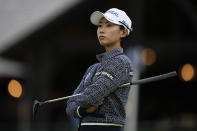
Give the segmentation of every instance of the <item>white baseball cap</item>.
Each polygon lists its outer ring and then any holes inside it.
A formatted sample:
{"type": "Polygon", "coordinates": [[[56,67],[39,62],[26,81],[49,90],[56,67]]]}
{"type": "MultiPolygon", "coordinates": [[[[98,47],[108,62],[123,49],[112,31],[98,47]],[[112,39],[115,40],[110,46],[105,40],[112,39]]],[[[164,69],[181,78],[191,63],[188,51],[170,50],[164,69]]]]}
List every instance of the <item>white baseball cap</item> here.
{"type": "Polygon", "coordinates": [[[132,22],[125,12],[119,9],[115,8],[112,8],[108,10],[104,13],[100,12],[101,11],[96,11],[91,14],[90,19],[91,23],[98,26],[101,19],[101,18],[105,17],[104,18],[110,22],[115,24],[124,26],[124,28],[128,30],[128,36],[131,30],[132,31],[131,25],[132,27],[132,22]]]}

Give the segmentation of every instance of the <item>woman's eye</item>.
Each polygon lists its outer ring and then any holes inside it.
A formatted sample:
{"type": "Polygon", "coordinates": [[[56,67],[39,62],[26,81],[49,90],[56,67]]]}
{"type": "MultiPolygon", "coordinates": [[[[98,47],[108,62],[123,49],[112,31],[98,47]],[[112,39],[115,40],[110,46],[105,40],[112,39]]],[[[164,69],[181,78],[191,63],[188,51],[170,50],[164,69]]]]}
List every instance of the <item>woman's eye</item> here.
{"type": "Polygon", "coordinates": [[[101,27],[101,25],[98,25],[98,27],[101,27]]]}
{"type": "Polygon", "coordinates": [[[107,24],[107,27],[111,27],[113,25],[111,24],[107,24]]]}

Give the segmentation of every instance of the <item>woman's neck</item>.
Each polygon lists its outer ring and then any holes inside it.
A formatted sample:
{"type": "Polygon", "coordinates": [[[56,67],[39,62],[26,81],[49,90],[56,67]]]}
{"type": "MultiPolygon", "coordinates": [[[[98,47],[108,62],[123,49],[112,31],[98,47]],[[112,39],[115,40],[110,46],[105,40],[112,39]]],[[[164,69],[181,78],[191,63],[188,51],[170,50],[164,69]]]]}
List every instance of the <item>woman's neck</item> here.
{"type": "Polygon", "coordinates": [[[110,51],[117,48],[121,48],[121,47],[120,43],[118,43],[110,46],[106,46],[104,47],[107,53],[108,50],[109,51],[110,51]]]}

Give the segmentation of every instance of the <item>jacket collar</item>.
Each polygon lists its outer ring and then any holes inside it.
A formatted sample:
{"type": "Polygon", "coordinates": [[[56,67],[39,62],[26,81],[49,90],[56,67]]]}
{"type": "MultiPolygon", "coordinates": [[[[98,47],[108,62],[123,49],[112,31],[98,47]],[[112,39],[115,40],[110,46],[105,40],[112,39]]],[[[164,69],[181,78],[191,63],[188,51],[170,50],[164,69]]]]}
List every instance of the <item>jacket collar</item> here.
{"type": "Polygon", "coordinates": [[[99,62],[101,62],[113,57],[119,55],[123,53],[123,48],[117,48],[115,49],[114,49],[110,51],[105,52],[101,54],[96,55],[97,58],[99,62]]]}

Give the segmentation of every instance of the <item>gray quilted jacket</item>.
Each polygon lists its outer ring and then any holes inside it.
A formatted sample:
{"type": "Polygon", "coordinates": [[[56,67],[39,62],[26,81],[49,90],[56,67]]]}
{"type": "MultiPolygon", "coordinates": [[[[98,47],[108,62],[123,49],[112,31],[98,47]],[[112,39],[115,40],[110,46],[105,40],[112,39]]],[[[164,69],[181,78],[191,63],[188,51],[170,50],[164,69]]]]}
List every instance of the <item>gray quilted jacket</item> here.
{"type": "Polygon", "coordinates": [[[111,123],[120,124],[124,125],[126,116],[125,109],[125,105],[127,101],[128,95],[130,88],[130,86],[120,88],[119,86],[126,83],[131,82],[133,76],[132,75],[133,69],[132,71],[132,66],[131,62],[127,56],[123,52],[123,48],[116,48],[116,49],[97,55],[97,59],[100,62],[90,66],[87,70],[82,80],[77,88],[74,92],[74,94],[82,93],[80,94],[82,95],[71,98],[67,101],[67,106],[66,110],[67,114],[73,117],[77,118],[81,118],[82,123],[111,123]],[[96,106],[101,100],[103,103],[96,112],[84,115],[79,109],[85,109],[93,105],[96,106]]]}

